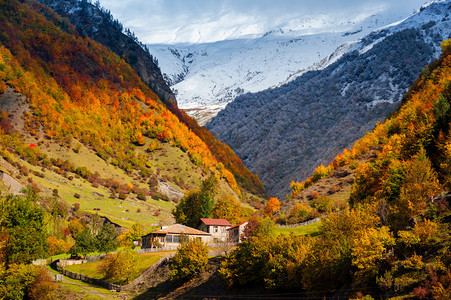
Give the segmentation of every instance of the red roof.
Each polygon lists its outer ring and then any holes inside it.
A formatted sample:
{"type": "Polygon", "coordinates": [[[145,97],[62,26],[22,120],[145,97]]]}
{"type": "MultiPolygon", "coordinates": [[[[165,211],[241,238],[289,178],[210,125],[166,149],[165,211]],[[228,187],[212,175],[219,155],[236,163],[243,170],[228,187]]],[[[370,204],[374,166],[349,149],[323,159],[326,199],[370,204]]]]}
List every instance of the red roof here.
{"type": "Polygon", "coordinates": [[[210,235],[210,234],[187,226],[179,224],[173,224],[175,225],[167,226],[159,230],[152,232],[152,234],[180,234],[182,233],[190,235],[210,235]]]}
{"type": "Polygon", "coordinates": [[[205,224],[205,225],[209,226],[213,225],[214,226],[231,226],[231,223],[225,219],[214,219],[202,218],[199,220],[205,224]]]}
{"type": "Polygon", "coordinates": [[[248,221],[244,221],[246,222],[243,222],[234,226],[227,229],[228,230],[230,230],[240,226],[246,223],[248,223],[248,221]]]}

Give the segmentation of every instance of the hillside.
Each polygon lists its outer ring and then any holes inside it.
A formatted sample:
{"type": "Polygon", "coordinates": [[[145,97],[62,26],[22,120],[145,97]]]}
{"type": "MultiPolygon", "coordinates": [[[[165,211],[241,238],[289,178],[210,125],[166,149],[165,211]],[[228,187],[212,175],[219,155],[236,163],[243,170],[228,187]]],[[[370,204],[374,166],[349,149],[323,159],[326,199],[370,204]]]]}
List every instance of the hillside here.
{"type": "Polygon", "coordinates": [[[399,104],[403,94],[414,81],[423,66],[439,55],[439,43],[450,36],[451,20],[447,15],[451,5],[450,1],[439,1],[423,8],[404,21],[371,33],[353,45],[346,54],[323,70],[308,72],[279,87],[252,94],[246,94],[237,98],[215,117],[206,126],[217,138],[226,143],[238,154],[246,165],[262,179],[269,194],[285,197],[290,182],[305,180],[319,163],[328,164],[344,148],[348,147],[393,111],[399,104]]]}
{"type": "Polygon", "coordinates": [[[235,288],[265,286],[268,291],[277,291],[280,296],[296,295],[300,297],[370,299],[384,298],[447,299],[451,296],[451,259],[449,249],[451,242],[450,218],[451,140],[451,40],[445,40],[442,44],[443,53],[438,60],[426,67],[404,97],[401,107],[382,123],[355,143],[353,147],[340,153],[328,167],[319,166],[311,177],[302,183],[293,183],[291,197],[286,212],[305,216],[305,211],[298,209],[328,203],[327,198],[333,198],[329,207],[323,206],[328,213],[319,226],[319,235],[314,237],[282,236],[277,237],[260,235],[238,246],[223,262],[219,272],[229,285],[235,288]],[[338,191],[348,204],[344,206],[334,206],[340,199],[334,198],[338,191]]]}
{"type": "Polygon", "coordinates": [[[123,27],[121,23],[113,18],[109,11],[96,6],[87,1],[72,0],[68,1],[54,0],[40,0],[40,2],[50,7],[62,17],[67,18],[74,25],[78,32],[104,45],[126,61],[137,73],[145,84],[147,84],[164,102],[172,101],[176,101],[175,96],[164,80],[160,70],[153,58],[138,42],[137,38],[131,33],[127,35],[123,33],[123,27]]]}
{"type": "Polygon", "coordinates": [[[147,84],[162,99],[164,103],[179,119],[183,123],[187,126],[208,145],[214,157],[219,161],[235,176],[240,187],[252,193],[265,197],[265,188],[256,175],[252,174],[245,166],[239,157],[226,145],[217,140],[212,134],[200,126],[177,106],[177,101],[174,94],[164,81],[160,70],[156,64],[157,60],[139,40],[128,30],[123,28],[122,24],[113,18],[109,11],[99,6],[96,6],[86,1],[73,0],[69,1],[53,0],[44,0],[39,1],[48,5],[64,18],[68,18],[70,23],[74,25],[80,34],[86,35],[109,48],[112,51],[125,60],[138,74],[143,82],[147,84]],[[127,34],[123,33],[125,30],[127,34]]]}
{"type": "Polygon", "coordinates": [[[2,170],[24,187],[29,186],[49,199],[56,197],[69,207],[78,205],[74,211],[98,214],[121,226],[130,227],[137,221],[148,228],[153,224],[173,222],[171,210],[186,191],[197,187],[203,178],[212,173],[221,179],[219,195],[230,195],[248,201],[250,196],[240,189],[234,177],[213,155],[207,145],[174,115],[166,107],[158,97],[122,59],[97,42],[81,35],[70,23],[36,1],[0,3],[0,81],[1,123],[2,129],[1,140],[2,170]]]}

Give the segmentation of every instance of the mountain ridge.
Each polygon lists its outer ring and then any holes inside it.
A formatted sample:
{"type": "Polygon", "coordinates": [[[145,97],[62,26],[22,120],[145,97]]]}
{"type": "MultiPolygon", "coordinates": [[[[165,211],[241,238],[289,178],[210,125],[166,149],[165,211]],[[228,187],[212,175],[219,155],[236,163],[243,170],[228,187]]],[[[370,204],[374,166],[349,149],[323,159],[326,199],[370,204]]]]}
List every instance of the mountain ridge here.
{"type": "Polygon", "coordinates": [[[226,40],[213,43],[186,45],[148,45],[149,49],[158,59],[165,79],[174,90],[177,95],[180,107],[187,110],[189,114],[195,117],[202,125],[237,96],[247,92],[255,92],[278,85],[292,74],[300,70],[306,69],[330,54],[340,45],[346,41],[351,42],[383,24],[391,23],[392,19],[386,20],[381,16],[374,15],[364,22],[356,24],[346,24],[334,32],[317,33],[300,36],[301,31],[285,31],[281,29],[276,29],[256,38],[244,38],[233,40],[226,40]]]}
{"type": "Polygon", "coordinates": [[[316,166],[322,163],[326,165],[344,148],[348,147],[356,140],[396,108],[403,94],[415,79],[422,66],[438,55],[438,45],[444,39],[449,37],[450,19],[446,15],[451,5],[449,1],[432,3],[413,16],[397,26],[398,30],[391,31],[386,29],[372,33],[351,48],[349,52],[323,70],[307,72],[294,80],[276,88],[253,94],[239,96],[205,126],[219,139],[227,143],[243,160],[246,165],[261,178],[270,193],[283,197],[288,191],[287,187],[292,180],[299,181],[308,177],[316,166]],[[430,22],[431,16],[435,17],[436,22],[430,22]]]}
{"type": "Polygon", "coordinates": [[[204,128],[200,126],[181,110],[178,107],[175,95],[164,81],[156,59],[140,41],[128,30],[123,28],[119,21],[115,20],[108,10],[94,5],[86,1],[68,0],[70,1],[52,0],[42,0],[39,2],[47,4],[63,17],[68,17],[81,34],[85,34],[107,47],[122,58],[131,65],[145,83],[153,90],[157,91],[167,108],[207,144],[212,149],[212,153],[228,170],[232,172],[241,187],[257,195],[265,197],[265,188],[256,175],[252,174],[244,165],[243,163],[229,147],[214,138],[215,137],[204,128]],[[123,34],[124,30],[128,34],[123,34]]]}
{"type": "Polygon", "coordinates": [[[8,171],[15,179],[37,192],[41,191],[44,199],[58,199],[66,208],[78,203],[79,212],[98,213],[125,227],[131,227],[134,222],[141,222],[148,228],[153,224],[172,222],[171,209],[187,190],[196,188],[204,177],[213,174],[220,180],[218,196],[231,195],[246,202],[250,196],[238,186],[234,177],[223,165],[214,158],[206,144],[164,106],[156,94],[143,82],[135,71],[118,56],[102,45],[87,37],[83,37],[70,23],[42,4],[31,0],[22,2],[0,3],[0,13],[2,20],[0,27],[0,99],[2,103],[0,141],[0,154],[16,171],[8,171]]]}

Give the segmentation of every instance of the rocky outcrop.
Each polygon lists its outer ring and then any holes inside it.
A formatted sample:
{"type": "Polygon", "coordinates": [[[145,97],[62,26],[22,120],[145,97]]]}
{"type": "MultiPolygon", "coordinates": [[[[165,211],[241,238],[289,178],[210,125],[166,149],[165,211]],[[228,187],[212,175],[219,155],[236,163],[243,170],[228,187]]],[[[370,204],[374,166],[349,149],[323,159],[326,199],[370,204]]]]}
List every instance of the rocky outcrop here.
{"type": "Polygon", "coordinates": [[[154,59],[146,49],[145,46],[141,45],[133,34],[124,35],[122,26],[118,21],[113,19],[112,15],[108,11],[91,4],[87,1],[65,0],[67,1],[55,0],[38,0],[43,3],[55,10],[60,16],[68,18],[81,34],[88,36],[94,40],[106,46],[112,51],[124,59],[138,74],[145,83],[165,102],[171,101],[176,103],[176,98],[172,91],[166,83],[159,68],[154,59]]]}

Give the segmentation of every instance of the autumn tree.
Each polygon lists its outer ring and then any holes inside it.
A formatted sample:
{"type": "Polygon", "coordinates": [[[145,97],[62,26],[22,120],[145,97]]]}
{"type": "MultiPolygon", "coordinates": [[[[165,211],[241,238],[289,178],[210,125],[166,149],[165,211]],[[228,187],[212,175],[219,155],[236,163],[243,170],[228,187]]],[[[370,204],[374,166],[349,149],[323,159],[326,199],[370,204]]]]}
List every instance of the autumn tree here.
{"type": "Polygon", "coordinates": [[[49,249],[49,253],[51,256],[59,254],[68,252],[71,247],[72,246],[68,243],[64,241],[60,240],[56,237],[55,236],[51,236],[46,239],[49,249]]]}
{"type": "Polygon", "coordinates": [[[215,203],[214,198],[216,192],[218,181],[213,174],[202,182],[200,189],[198,189],[187,192],[173,211],[173,215],[178,223],[192,227],[196,227],[201,217],[202,218],[210,218],[215,203]]]}
{"type": "Polygon", "coordinates": [[[125,246],[133,248],[135,247],[134,242],[140,240],[142,235],[143,235],[143,229],[141,224],[137,223],[136,223],[131,226],[133,227],[118,237],[118,241],[120,245],[121,246],[125,246]]]}
{"type": "Polygon", "coordinates": [[[232,253],[227,256],[221,264],[219,272],[222,277],[229,285],[242,286],[247,286],[251,284],[264,286],[271,289],[298,287],[302,284],[302,273],[305,268],[306,260],[313,243],[311,237],[299,236],[293,235],[282,235],[277,237],[265,236],[255,239],[248,240],[240,244],[232,253]]]}
{"type": "Polygon", "coordinates": [[[433,169],[424,149],[422,149],[412,160],[406,163],[403,182],[399,196],[394,202],[391,207],[391,211],[390,218],[393,225],[397,230],[402,229],[409,225],[410,220],[420,215],[426,208],[428,199],[439,191],[439,184],[436,173],[433,169]]]}
{"type": "Polygon", "coordinates": [[[235,199],[234,197],[230,196],[226,196],[218,199],[215,205],[212,210],[212,217],[219,219],[225,219],[232,223],[232,224],[236,224],[240,222],[241,218],[242,210],[240,202],[235,199]]]}
{"type": "Polygon", "coordinates": [[[272,236],[275,234],[275,225],[274,221],[270,218],[269,217],[263,218],[259,216],[252,216],[248,221],[248,223],[244,230],[244,236],[248,239],[257,238],[261,238],[265,237],[272,236]]]}
{"type": "Polygon", "coordinates": [[[183,242],[177,251],[176,255],[172,258],[170,266],[170,276],[172,280],[176,280],[187,279],[195,276],[199,274],[206,266],[208,262],[208,249],[207,245],[200,240],[196,239],[188,239],[187,241],[183,242]]]}
{"type": "Polygon", "coordinates": [[[71,218],[69,221],[68,225],[68,229],[69,229],[73,237],[77,235],[85,229],[85,226],[76,218],[71,218]]]}
{"type": "Polygon", "coordinates": [[[29,288],[28,296],[32,299],[41,300],[50,300],[55,299],[54,291],[56,290],[58,286],[56,282],[54,282],[52,278],[48,272],[45,268],[39,268],[36,275],[35,274],[34,280],[31,284],[29,288]]]}
{"type": "Polygon", "coordinates": [[[115,253],[111,253],[107,254],[100,264],[99,269],[100,273],[104,275],[104,277],[111,280],[116,283],[128,283],[136,274],[138,270],[138,261],[139,257],[137,253],[130,249],[122,250],[115,253]]]}
{"type": "Polygon", "coordinates": [[[281,204],[279,200],[275,197],[271,197],[264,207],[263,210],[265,214],[266,215],[270,217],[274,216],[275,213],[280,210],[281,204]]]}
{"type": "Polygon", "coordinates": [[[351,243],[352,250],[352,265],[358,268],[354,275],[354,282],[361,286],[369,279],[374,279],[379,272],[382,264],[381,263],[387,256],[388,248],[395,245],[395,240],[392,235],[387,226],[383,226],[378,228],[368,228],[360,233],[359,237],[353,239],[351,243]]]}
{"type": "Polygon", "coordinates": [[[57,287],[57,285],[48,274],[46,269],[29,264],[13,264],[6,270],[0,272],[0,299],[42,299],[47,300],[54,299],[54,292],[57,287]]]}

